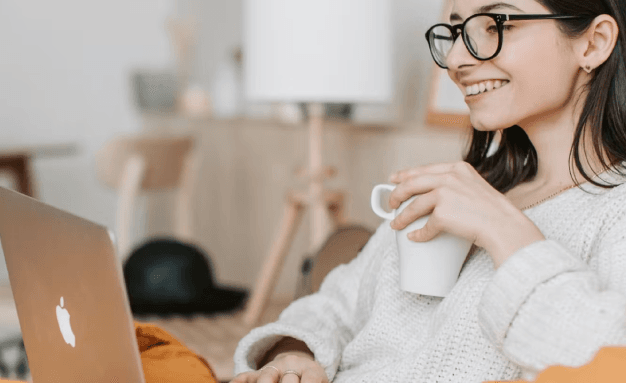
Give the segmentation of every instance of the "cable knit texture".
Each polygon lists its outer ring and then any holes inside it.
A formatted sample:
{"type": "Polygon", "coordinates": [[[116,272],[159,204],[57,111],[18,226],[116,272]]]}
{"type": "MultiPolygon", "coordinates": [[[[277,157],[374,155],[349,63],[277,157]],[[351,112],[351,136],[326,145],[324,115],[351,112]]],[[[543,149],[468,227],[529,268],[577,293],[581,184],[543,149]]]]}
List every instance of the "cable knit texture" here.
{"type": "Polygon", "coordinates": [[[454,289],[444,298],[408,293],[399,289],[399,267],[395,233],[385,221],[356,258],[348,264],[339,266],[328,274],[318,293],[296,300],[282,313],[277,321],[253,330],[241,340],[235,354],[235,374],[256,369],[255,361],[283,336],[291,336],[305,342],[325,369],[330,381],[337,383],[366,382],[460,382],[464,383],[497,380],[535,379],[536,375],[550,365],[581,366],[590,362],[601,347],[611,345],[626,346],[626,186],[622,177],[610,171],[594,177],[596,181],[623,185],[606,190],[588,183],[566,191],[524,212],[540,229],[547,240],[535,242],[517,251],[496,270],[491,259],[484,249],[478,247],[464,265],[454,289]]]}

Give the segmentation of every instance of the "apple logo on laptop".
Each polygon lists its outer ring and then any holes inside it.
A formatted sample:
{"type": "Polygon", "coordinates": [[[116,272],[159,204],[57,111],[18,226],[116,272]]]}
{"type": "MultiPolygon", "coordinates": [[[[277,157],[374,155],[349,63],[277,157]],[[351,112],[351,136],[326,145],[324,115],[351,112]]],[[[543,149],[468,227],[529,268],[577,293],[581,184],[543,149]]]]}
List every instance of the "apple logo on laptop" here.
{"type": "Polygon", "coordinates": [[[63,308],[64,302],[63,296],[60,299],[60,307],[58,304],[56,307],[56,313],[59,326],[63,337],[66,343],[70,344],[73,347],[75,347],[75,336],[71,328],[70,321],[70,315],[68,311],[63,308]]]}

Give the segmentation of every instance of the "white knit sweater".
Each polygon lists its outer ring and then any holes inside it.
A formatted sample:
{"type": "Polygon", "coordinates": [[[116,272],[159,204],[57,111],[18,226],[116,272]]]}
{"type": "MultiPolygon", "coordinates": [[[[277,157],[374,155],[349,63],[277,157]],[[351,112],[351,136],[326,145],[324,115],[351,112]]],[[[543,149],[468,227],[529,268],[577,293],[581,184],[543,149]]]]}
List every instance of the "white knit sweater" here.
{"type": "MultiPolygon", "coordinates": [[[[286,335],[303,340],[314,353],[316,359],[325,369],[330,381],[337,383],[360,382],[459,382],[466,383],[493,380],[535,379],[538,373],[551,365],[581,366],[588,363],[602,346],[615,345],[626,346],[626,184],[607,190],[586,182],[580,188],[572,188],[524,212],[538,227],[546,238],[520,249],[495,270],[491,259],[483,248],[478,248],[467,261],[452,292],[445,299],[400,291],[398,283],[399,277],[397,249],[394,232],[387,221],[382,224],[358,256],[348,264],[339,266],[328,274],[318,293],[294,301],[280,316],[277,322],[254,329],[240,341],[235,356],[235,374],[256,368],[254,360],[286,335]]],[[[610,172],[604,172],[596,180],[622,184],[625,180],[610,172]]]]}

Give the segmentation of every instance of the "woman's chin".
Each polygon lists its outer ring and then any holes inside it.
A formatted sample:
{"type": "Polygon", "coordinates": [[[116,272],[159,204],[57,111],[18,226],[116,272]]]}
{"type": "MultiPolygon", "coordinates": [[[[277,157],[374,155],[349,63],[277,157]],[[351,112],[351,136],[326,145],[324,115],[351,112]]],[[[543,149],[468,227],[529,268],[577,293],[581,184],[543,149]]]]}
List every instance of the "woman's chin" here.
{"type": "Polygon", "coordinates": [[[470,113],[470,121],[474,129],[481,131],[493,131],[510,127],[513,125],[508,125],[501,120],[496,118],[492,118],[495,116],[481,116],[474,114],[470,113]]]}

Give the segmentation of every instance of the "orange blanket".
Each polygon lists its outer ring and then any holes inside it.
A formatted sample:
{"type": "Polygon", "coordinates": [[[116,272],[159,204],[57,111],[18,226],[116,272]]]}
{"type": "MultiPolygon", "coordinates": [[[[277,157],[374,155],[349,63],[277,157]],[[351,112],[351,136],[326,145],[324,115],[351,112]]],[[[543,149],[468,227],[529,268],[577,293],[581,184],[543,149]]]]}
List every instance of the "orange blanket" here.
{"type": "MultiPolygon", "coordinates": [[[[146,383],[175,383],[179,382],[200,383],[219,383],[207,361],[190,350],[171,335],[156,325],[135,322],[135,330],[145,377],[146,383]]],[[[17,382],[0,379],[0,383],[17,382]]]]}
{"type": "MultiPolygon", "coordinates": [[[[620,383],[626,381],[626,347],[618,347],[613,346],[601,348],[595,356],[593,360],[587,364],[577,368],[560,366],[551,366],[540,373],[534,383],[590,383],[594,382],[611,383],[620,383]]],[[[529,383],[521,380],[514,383],[529,383]]],[[[502,383],[500,382],[485,382],[488,383],[502,383]]]]}

